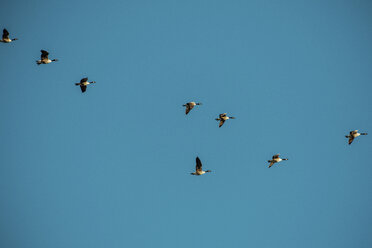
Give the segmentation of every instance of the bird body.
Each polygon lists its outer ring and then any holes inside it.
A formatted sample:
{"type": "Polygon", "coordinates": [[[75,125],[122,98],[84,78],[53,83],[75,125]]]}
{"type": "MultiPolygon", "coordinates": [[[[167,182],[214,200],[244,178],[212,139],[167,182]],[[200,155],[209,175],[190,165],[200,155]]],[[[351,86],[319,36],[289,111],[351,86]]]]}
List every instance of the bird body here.
{"type": "Polygon", "coordinates": [[[201,105],[201,103],[191,102],[189,102],[185,104],[182,106],[186,107],[186,115],[195,107],[193,106],[200,105],[201,105]]]}
{"type": "Polygon", "coordinates": [[[56,59],[52,59],[52,60],[48,58],[49,53],[47,51],[43,50],[41,50],[41,59],[36,61],[36,62],[38,65],[43,64],[48,64],[52,62],[59,61],[56,59]]]}
{"type": "Polygon", "coordinates": [[[91,82],[88,81],[88,77],[81,79],[80,83],[75,83],[75,85],[79,85],[81,89],[81,90],[83,94],[86,90],[88,85],[91,84],[96,83],[95,81],[91,81],[91,82]]]}
{"type": "Polygon", "coordinates": [[[206,173],[205,171],[195,171],[197,172],[193,172],[190,174],[195,175],[202,175],[206,173]]]}
{"type": "Polygon", "coordinates": [[[235,117],[229,117],[228,118],[227,113],[223,113],[218,116],[220,117],[215,119],[218,121],[220,121],[219,123],[219,127],[221,127],[224,123],[226,120],[231,119],[235,119],[235,117]]]}
{"type": "Polygon", "coordinates": [[[272,159],[273,160],[268,160],[269,164],[270,162],[269,168],[276,163],[283,161],[288,160],[287,158],[283,158],[283,159],[278,156],[281,154],[277,154],[273,156],[272,159]]]}
{"type": "Polygon", "coordinates": [[[1,42],[5,43],[9,43],[13,41],[18,40],[17,38],[10,39],[9,36],[9,32],[5,29],[3,29],[3,33],[2,38],[0,41],[1,42]]]}
{"type": "Polygon", "coordinates": [[[195,172],[189,173],[192,175],[202,175],[208,172],[211,172],[211,170],[209,170],[203,171],[202,168],[202,164],[200,159],[199,158],[198,156],[196,159],[196,168],[195,172]]]}
{"type": "Polygon", "coordinates": [[[350,145],[356,137],[357,137],[361,135],[367,135],[367,133],[359,133],[358,130],[352,130],[354,131],[350,131],[349,135],[344,136],[347,138],[348,138],[348,144],[350,145]]]}

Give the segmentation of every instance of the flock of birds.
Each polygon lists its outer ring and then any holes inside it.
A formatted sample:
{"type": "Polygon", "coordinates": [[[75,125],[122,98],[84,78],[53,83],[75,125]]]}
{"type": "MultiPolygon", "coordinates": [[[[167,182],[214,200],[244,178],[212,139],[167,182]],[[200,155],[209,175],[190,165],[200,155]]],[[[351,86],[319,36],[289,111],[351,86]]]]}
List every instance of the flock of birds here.
{"type": "MultiPolygon", "coordinates": [[[[202,175],[208,172],[212,172],[209,170],[203,171],[202,167],[202,163],[199,157],[196,157],[196,168],[195,172],[190,173],[193,175],[202,175]]],[[[350,131],[349,135],[344,136],[349,139],[348,140],[348,144],[350,145],[356,137],[363,135],[367,135],[367,133],[359,133],[358,130],[352,130],[354,131],[350,131]]],[[[277,154],[273,155],[271,160],[268,160],[269,165],[268,168],[270,168],[276,163],[283,161],[287,161],[289,159],[287,158],[280,158],[280,154],[277,154]]],[[[223,113],[219,115],[219,118],[214,119],[218,121],[219,121],[219,127],[220,127],[224,124],[226,120],[233,119],[236,117],[228,116],[227,117],[227,113],[223,113]]],[[[200,103],[193,102],[189,102],[185,104],[184,103],[183,107],[186,107],[186,115],[188,115],[191,110],[197,105],[203,105],[200,103]]]]}
{"type": "MultiPolygon", "coordinates": [[[[58,59],[49,59],[49,54],[46,50],[41,50],[41,55],[40,60],[36,61],[37,65],[47,64],[58,61],[58,59]]],[[[196,157],[196,167],[195,172],[190,173],[193,175],[202,175],[206,173],[211,172],[210,170],[203,171],[202,163],[199,157],[196,157]]],[[[358,130],[354,130],[344,137],[348,138],[348,144],[350,145],[354,140],[356,138],[362,135],[367,135],[367,133],[359,133],[358,130]]],[[[87,77],[82,79],[79,83],[75,83],[76,86],[80,86],[82,93],[86,91],[88,85],[97,82],[93,81],[89,82],[87,77]]],[[[280,158],[280,154],[273,155],[271,160],[268,160],[269,168],[273,166],[274,164],[279,162],[288,160],[288,158],[280,158]]],[[[227,116],[227,113],[223,113],[215,120],[219,121],[219,127],[222,127],[225,122],[230,119],[235,119],[235,117],[227,116]]],[[[9,32],[5,29],[3,29],[3,33],[2,38],[0,42],[5,43],[10,43],[18,39],[17,38],[9,39],[9,32]]],[[[186,115],[188,115],[191,110],[197,105],[202,105],[201,103],[191,102],[186,103],[182,106],[186,108],[186,115]]]]}
{"type": "MultiPolygon", "coordinates": [[[[41,50],[41,55],[40,59],[36,61],[36,64],[39,65],[43,64],[47,64],[58,61],[58,59],[49,59],[49,52],[44,50],[41,50]]],[[[87,77],[82,79],[81,79],[80,83],[75,83],[75,85],[80,86],[82,92],[83,94],[86,90],[88,85],[91,84],[96,83],[95,81],[89,82],[87,77]]],[[[0,42],[5,43],[10,43],[16,40],[19,40],[16,38],[12,38],[14,39],[9,38],[9,31],[8,33],[7,29],[3,29],[3,33],[2,38],[0,41],[0,42]]]]}

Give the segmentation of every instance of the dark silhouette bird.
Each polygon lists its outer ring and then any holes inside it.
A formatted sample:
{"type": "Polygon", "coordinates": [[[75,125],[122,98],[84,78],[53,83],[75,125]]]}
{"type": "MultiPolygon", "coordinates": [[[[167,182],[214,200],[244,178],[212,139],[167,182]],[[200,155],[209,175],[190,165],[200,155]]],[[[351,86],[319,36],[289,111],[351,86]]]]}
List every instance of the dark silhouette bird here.
{"type": "Polygon", "coordinates": [[[82,93],[84,93],[86,91],[87,87],[87,85],[92,84],[97,82],[94,81],[88,82],[88,77],[81,79],[80,83],[75,83],[75,85],[79,85],[81,89],[82,93]]]}
{"type": "Polygon", "coordinates": [[[196,168],[195,172],[190,173],[193,175],[202,175],[206,173],[211,172],[211,170],[209,170],[203,171],[202,168],[202,164],[200,159],[198,158],[200,157],[196,157],[196,168]]]}
{"type": "Polygon", "coordinates": [[[56,59],[52,59],[52,60],[48,58],[49,53],[47,51],[43,50],[41,50],[41,59],[36,61],[36,62],[38,65],[43,64],[48,64],[52,62],[59,61],[56,59]]]}
{"type": "Polygon", "coordinates": [[[267,161],[271,164],[269,164],[269,168],[276,163],[283,161],[288,160],[287,158],[283,158],[283,159],[278,156],[281,154],[277,154],[273,156],[272,159],[273,160],[269,160],[267,161]]]}
{"type": "Polygon", "coordinates": [[[358,130],[353,130],[355,131],[350,131],[349,135],[344,136],[347,138],[348,138],[348,144],[350,145],[356,137],[360,136],[361,135],[367,135],[367,133],[358,133],[358,130]]]}
{"type": "Polygon", "coordinates": [[[189,102],[185,104],[182,106],[186,107],[186,115],[195,107],[193,106],[199,105],[203,105],[200,103],[193,102],[189,102]]]}
{"type": "Polygon", "coordinates": [[[231,119],[235,119],[235,117],[228,117],[226,113],[223,113],[219,115],[219,118],[216,118],[217,121],[221,121],[219,123],[219,127],[220,127],[224,124],[226,120],[231,119]]]}
{"type": "Polygon", "coordinates": [[[9,43],[13,41],[18,40],[17,38],[10,39],[9,37],[9,33],[4,27],[3,31],[2,40],[1,38],[0,42],[7,43],[9,43]]]}

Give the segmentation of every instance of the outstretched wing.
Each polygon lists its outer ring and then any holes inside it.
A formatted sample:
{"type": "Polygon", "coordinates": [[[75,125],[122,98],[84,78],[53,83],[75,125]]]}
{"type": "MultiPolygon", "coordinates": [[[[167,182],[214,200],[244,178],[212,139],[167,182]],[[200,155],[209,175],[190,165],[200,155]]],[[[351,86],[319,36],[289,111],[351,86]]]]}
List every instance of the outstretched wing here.
{"type": "Polygon", "coordinates": [[[202,169],[202,164],[200,159],[198,158],[200,157],[196,157],[196,171],[201,171],[202,169]]]}
{"type": "Polygon", "coordinates": [[[41,50],[41,60],[45,59],[49,59],[48,58],[49,53],[47,51],[43,50],[41,50]]]}
{"type": "Polygon", "coordinates": [[[279,155],[281,154],[277,154],[272,157],[274,159],[279,158],[279,155]]]}
{"type": "Polygon", "coordinates": [[[87,86],[83,85],[80,85],[80,87],[83,94],[86,90],[87,88],[87,86]]]}
{"type": "Polygon", "coordinates": [[[348,143],[349,145],[353,142],[354,138],[351,134],[349,137],[348,143]]]}
{"type": "Polygon", "coordinates": [[[88,81],[88,77],[81,79],[80,83],[83,83],[88,81]]]}
{"type": "Polygon", "coordinates": [[[225,120],[221,119],[220,118],[219,127],[220,127],[224,124],[225,120]]]}
{"type": "Polygon", "coordinates": [[[8,39],[9,37],[9,33],[4,27],[3,32],[2,39],[5,40],[3,39],[8,39]]]}
{"type": "Polygon", "coordinates": [[[276,162],[272,161],[271,161],[269,165],[269,168],[276,162]]]}
{"type": "Polygon", "coordinates": [[[186,116],[194,106],[193,106],[188,103],[186,105],[186,116]]]}

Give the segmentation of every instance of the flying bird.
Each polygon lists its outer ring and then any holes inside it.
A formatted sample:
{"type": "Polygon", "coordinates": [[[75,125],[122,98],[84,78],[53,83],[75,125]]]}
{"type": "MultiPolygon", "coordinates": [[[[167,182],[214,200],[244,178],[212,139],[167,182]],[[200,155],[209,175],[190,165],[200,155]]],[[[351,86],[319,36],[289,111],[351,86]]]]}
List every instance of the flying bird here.
{"type": "Polygon", "coordinates": [[[17,38],[10,39],[9,37],[9,33],[4,27],[3,31],[2,40],[1,38],[0,42],[7,43],[9,43],[13,41],[18,40],[17,38]]]}
{"type": "Polygon", "coordinates": [[[87,85],[92,84],[97,82],[94,81],[88,82],[88,77],[81,79],[80,83],[75,83],[75,85],[79,85],[81,89],[82,93],[84,93],[86,91],[87,87],[87,85]]]}
{"type": "Polygon", "coordinates": [[[48,64],[52,62],[59,61],[56,59],[50,60],[48,57],[49,53],[47,51],[43,50],[41,50],[41,59],[36,61],[36,62],[38,65],[43,64],[48,64]]]}
{"type": "Polygon", "coordinates": [[[190,173],[190,174],[195,175],[202,175],[208,172],[211,172],[211,170],[209,170],[203,171],[202,168],[202,164],[200,159],[198,158],[200,157],[196,157],[196,168],[195,172],[190,173]]]}
{"type": "Polygon", "coordinates": [[[287,158],[283,158],[283,159],[278,156],[281,154],[275,154],[277,155],[273,155],[272,160],[268,160],[268,161],[270,164],[269,163],[269,168],[275,164],[275,163],[283,161],[288,160],[287,158]]]}
{"type": "Polygon", "coordinates": [[[222,113],[224,114],[220,114],[218,119],[217,117],[216,120],[221,122],[219,122],[219,127],[221,127],[224,123],[226,120],[231,119],[235,119],[235,117],[228,117],[226,113],[222,113]]]}
{"type": "Polygon", "coordinates": [[[199,105],[203,105],[200,103],[193,102],[189,102],[185,104],[182,106],[186,107],[186,115],[195,107],[193,106],[199,105]]]}
{"type": "Polygon", "coordinates": [[[348,142],[349,146],[352,143],[355,138],[361,135],[367,135],[367,133],[358,133],[358,130],[353,130],[355,131],[350,131],[349,135],[344,136],[349,139],[348,142]]]}

